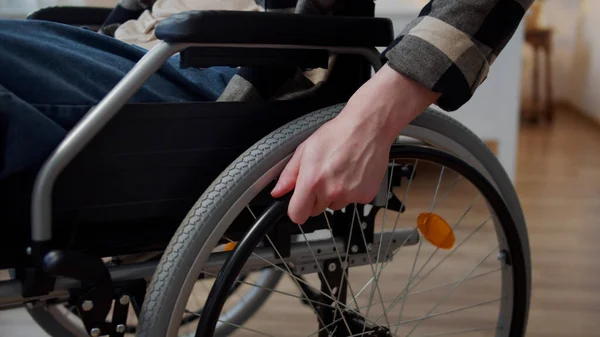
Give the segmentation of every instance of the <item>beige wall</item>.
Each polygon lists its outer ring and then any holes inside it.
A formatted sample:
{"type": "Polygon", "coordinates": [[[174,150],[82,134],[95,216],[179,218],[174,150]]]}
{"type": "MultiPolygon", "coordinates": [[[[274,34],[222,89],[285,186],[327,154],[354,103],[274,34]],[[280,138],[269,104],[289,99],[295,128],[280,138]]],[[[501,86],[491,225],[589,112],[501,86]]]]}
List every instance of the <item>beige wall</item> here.
{"type": "MultiPolygon", "coordinates": [[[[552,62],[553,82],[555,100],[569,102],[600,120],[600,0],[544,0],[543,5],[542,22],[554,29],[552,62]]],[[[526,46],[524,52],[523,93],[525,98],[531,96],[532,49],[526,46]]]]}

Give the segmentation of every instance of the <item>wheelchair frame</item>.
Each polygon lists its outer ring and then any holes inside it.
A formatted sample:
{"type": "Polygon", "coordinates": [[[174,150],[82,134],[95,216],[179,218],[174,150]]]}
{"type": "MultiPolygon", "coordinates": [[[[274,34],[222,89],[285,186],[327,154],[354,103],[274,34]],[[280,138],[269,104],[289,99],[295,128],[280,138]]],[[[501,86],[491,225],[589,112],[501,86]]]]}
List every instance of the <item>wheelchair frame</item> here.
{"type": "MultiPolygon", "coordinates": [[[[90,269],[102,274],[100,278],[111,290],[115,284],[152,277],[159,261],[149,261],[106,268],[97,264],[98,260],[85,255],[65,256],[53,251],[52,241],[53,237],[53,194],[55,186],[61,175],[69,165],[113,119],[126,105],[128,101],[150,76],[160,68],[168,58],[177,53],[198,48],[250,49],[326,51],[333,55],[348,55],[361,56],[376,72],[381,66],[379,52],[373,47],[348,47],[308,45],[208,43],[174,43],[163,41],[147,53],[107,95],[94,107],[86,115],[68,134],[44,164],[35,179],[31,201],[31,240],[26,249],[28,263],[33,266],[30,271],[23,274],[24,278],[0,282],[0,308],[11,308],[32,301],[67,298],[70,290],[90,285],[88,280],[81,277],[81,273],[71,269],[89,263],[90,269]],[[65,265],[57,264],[65,262],[64,258],[73,263],[65,269],[65,265]],[[48,272],[58,274],[66,277],[48,277],[48,272]]],[[[407,135],[420,133],[419,126],[415,125],[407,131],[407,135]]],[[[214,263],[218,265],[224,262],[224,257],[216,257],[214,263]]],[[[484,168],[484,175],[489,175],[484,168]]],[[[476,167],[482,165],[476,162],[476,167]]],[[[107,294],[105,288],[103,294],[107,294]]]]}

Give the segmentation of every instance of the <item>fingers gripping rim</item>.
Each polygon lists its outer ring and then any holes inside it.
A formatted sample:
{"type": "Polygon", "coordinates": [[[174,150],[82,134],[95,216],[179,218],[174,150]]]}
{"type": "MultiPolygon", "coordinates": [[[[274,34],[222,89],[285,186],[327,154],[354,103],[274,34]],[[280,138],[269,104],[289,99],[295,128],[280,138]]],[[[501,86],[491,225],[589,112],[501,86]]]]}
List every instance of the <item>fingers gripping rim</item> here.
{"type": "Polygon", "coordinates": [[[236,159],[206,190],[192,208],[174,235],[165,251],[149,287],[140,318],[138,336],[171,336],[176,334],[169,330],[170,323],[179,320],[184,311],[176,305],[185,299],[180,299],[192,290],[188,288],[180,288],[188,274],[199,274],[201,268],[211,252],[205,249],[201,251],[202,247],[214,246],[222,234],[214,230],[228,211],[232,202],[239,199],[251,187],[251,183],[258,180],[262,174],[270,169],[286,155],[291,154],[298,145],[324,123],[332,119],[342,109],[343,105],[337,105],[320,110],[302,117],[284,126],[265,137],[236,159]]]}

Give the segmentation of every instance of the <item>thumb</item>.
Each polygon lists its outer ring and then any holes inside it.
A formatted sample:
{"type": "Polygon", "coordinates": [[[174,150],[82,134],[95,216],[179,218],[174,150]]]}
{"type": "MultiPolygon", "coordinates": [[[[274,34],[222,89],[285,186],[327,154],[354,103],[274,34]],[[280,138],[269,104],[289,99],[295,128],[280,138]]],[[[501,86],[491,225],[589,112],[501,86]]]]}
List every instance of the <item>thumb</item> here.
{"type": "Polygon", "coordinates": [[[299,173],[301,160],[303,151],[303,147],[298,147],[292,158],[288,163],[281,174],[277,183],[270,195],[275,198],[279,198],[292,191],[295,187],[296,181],[299,173]]]}

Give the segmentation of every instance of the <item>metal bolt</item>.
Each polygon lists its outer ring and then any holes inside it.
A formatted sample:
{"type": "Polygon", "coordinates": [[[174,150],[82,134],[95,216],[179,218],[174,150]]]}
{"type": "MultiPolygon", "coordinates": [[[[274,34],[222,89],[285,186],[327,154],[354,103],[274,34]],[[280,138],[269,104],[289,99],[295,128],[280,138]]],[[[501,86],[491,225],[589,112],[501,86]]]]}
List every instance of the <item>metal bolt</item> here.
{"type": "Polygon", "coordinates": [[[27,255],[31,255],[32,253],[32,249],[31,247],[27,247],[26,249],[26,253],[27,255]]]}
{"type": "Polygon", "coordinates": [[[353,245],[351,248],[351,250],[353,253],[357,253],[359,248],[358,247],[357,245],[353,245]]]}
{"type": "Polygon", "coordinates": [[[128,305],[130,301],[130,297],[128,295],[124,295],[120,297],[119,302],[122,305],[128,305]]]}
{"type": "Polygon", "coordinates": [[[116,331],[118,333],[124,333],[126,330],[126,326],[123,324],[119,324],[118,326],[117,324],[116,331]]]}
{"type": "Polygon", "coordinates": [[[506,253],[505,251],[501,251],[498,255],[497,259],[501,261],[505,260],[506,258],[506,253]]]}
{"type": "Polygon", "coordinates": [[[335,263],[330,263],[328,266],[328,270],[331,272],[335,271],[337,266],[336,265],[335,263]]]}
{"type": "Polygon", "coordinates": [[[89,311],[93,309],[94,305],[92,301],[90,300],[85,300],[82,304],[81,306],[84,311],[89,311]]]}
{"type": "Polygon", "coordinates": [[[98,328],[92,328],[90,332],[90,335],[93,337],[99,337],[101,332],[102,331],[98,328]]]}
{"type": "Polygon", "coordinates": [[[367,246],[367,250],[370,251],[372,251],[372,248],[373,246],[370,242],[367,246]]]}
{"type": "Polygon", "coordinates": [[[362,222],[361,225],[361,227],[364,231],[367,227],[367,223],[366,222],[362,222]]]}

